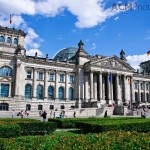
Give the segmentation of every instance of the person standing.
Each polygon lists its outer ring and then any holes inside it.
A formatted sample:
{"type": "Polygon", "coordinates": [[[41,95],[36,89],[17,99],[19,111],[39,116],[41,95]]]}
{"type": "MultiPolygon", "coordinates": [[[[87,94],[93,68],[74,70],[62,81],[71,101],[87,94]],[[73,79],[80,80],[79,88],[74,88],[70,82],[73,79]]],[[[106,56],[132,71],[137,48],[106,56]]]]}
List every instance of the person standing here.
{"type": "Polygon", "coordinates": [[[12,110],[12,118],[14,118],[14,110],[12,110]]]}
{"type": "Polygon", "coordinates": [[[53,117],[53,118],[57,117],[55,116],[55,112],[54,110],[53,117]]]}
{"type": "Polygon", "coordinates": [[[74,110],[73,117],[76,118],[76,112],[74,110]]]}
{"type": "Polygon", "coordinates": [[[44,110],[43,114],[42,112],[43,121],[47,120],[46,119],[47,114],[45,110],[44,110]]]}

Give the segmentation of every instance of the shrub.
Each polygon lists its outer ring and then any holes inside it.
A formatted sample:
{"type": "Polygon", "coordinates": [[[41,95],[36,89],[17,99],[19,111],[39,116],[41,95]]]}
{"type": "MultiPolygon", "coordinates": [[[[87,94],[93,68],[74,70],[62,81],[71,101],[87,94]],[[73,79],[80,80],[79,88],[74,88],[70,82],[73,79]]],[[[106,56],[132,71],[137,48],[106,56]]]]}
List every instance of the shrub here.
{"type": "Polygon", "coordinates": [[[21,135],[42,135],[49,134],[55,131],[57,127],[56,123],[52,122],[37,122],[33,123],[18,123],[19,127],[20,125],[21,131],[21,135]]]}
{"type": "Polygon", "coordinates": [[[7,138],[20,136],[20,127],[17,125],[1,125],[0,128],[0,137],[7,138]]]}
{"type": "Polygon", "coordinates": [[[81,129],[82,131],[86,133],[93,132],[95,133],[108,131],[115,130],[113,131],[119,130],[130,131],[147,132],[149,132],[150,130],[150,119],[139,119],[134,120],[116,120],[114,121],[108,120],[105,122],[96,121],[94,122],[77,122],[76,124],[77,128],[81,129]]]}

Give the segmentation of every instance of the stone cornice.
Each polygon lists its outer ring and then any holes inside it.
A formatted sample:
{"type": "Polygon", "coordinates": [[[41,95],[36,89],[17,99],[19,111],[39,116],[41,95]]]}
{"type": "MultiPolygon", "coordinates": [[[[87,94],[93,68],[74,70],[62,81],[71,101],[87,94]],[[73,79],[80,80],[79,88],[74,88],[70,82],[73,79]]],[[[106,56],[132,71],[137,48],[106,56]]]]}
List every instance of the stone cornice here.
{"type": "Polygon", "coordinates": [[[26,33],[21,30],[17,30],[13,28],[4,27],[0,26],[0,33],[4,33],[3,34],[7,33],[16,35],[20,35],[25,37],[26,35],[26,33]]]}

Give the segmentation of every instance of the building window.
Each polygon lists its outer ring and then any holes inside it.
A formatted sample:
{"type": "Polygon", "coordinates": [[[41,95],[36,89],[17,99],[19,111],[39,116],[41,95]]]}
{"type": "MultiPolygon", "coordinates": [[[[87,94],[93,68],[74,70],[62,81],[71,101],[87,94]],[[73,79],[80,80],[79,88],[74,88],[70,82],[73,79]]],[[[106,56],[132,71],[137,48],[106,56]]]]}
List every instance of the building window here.
{"type": "Polygon", "coordinates": [[[32,89],[30,84],[26,84],[25,87],[25,98],[27,99],[31,99],[31,97],[32,89]]]}
{"type": "Polygon", "coordinates": [[[140,89],[143,90],[144,90],[144,83],[140,83],[140,89]]]}
{"type": "Polygon", "coordinates": [[[68,98],[71,100],[73,100],[73,89],[74,88],[70,87],[68,93],[68,98]]]}
{"type": "Polygon", "coordinates": [[[32,71],[27,71],[27,79],[31,79],[32,77],[32,71]]]}
{"type": "Polygon", "coordinates": [[[146,90],[149,90],[149,84],[146,84],[146,90]]]}
{"type": "Polygon", "coordinates": [[[136,81],[134,84],[134,89],[138,89],[138,83],[136,81]]]}
{"type": "Polygon", "coordinates": [[[148,102],[149,99],[149,93],[146,93],[146,99],[148,103],[149,101],[148,102]]]}
{"type": "Polygon", "coordinates": [[[37,88],[37,99],[43,99],[43,86],[42,85],[38,85],[37,88]]]}
{"type": "Polygon", "coordinates": [[[54,74],[52,73],[50,73],[50,81],[54,81],[54,74]]]}
{"type": "Polygon", "coordinates": [[[7,43],[10,44],[11,44],[11,38],[9,37],[7,37],[7,43]]]}
{"type": "Polygon", "coordinates": [[[38,110],[43,110],[43,105],[38,105],[38,110]]]}
{"type": "Polygon", "coordinates": [[[9,93],[9,84],[1,84],[0,89],[0,97],[8,97],[9,93]]]}
{"type": "Polygon", "coordinates": [[[26,104],[26,111],[30,111],[31,109],[31,105],[30,104],[26,104]]]}
{"type": "Polygon", "coordinates": [[[17,45],[18,45],[18,39],[16,38],[14,38],[14,44],[17,45]]]}
{"type": "Polygon", "coordinates": [[[135,92],[135,102],[138,102],[138,94],[139,93],[135,92]]]}
{"type": "Polygon", "coordinates": [[[63,87],[59,87],[58,93],[59,92],[58,94],[59,100],[63,100],[64,98],[64,88],[63,87]]]}
{"type": "Polygon", "coordinates": [[[4,36],[0,36],[0,43],[4,43],[5,41],[5,40],[4,36]]]}
{"type": "Polygon", "coordinates": [[[50,110],[54,110],[54,105],[50,105],[50,110]]]}
{"type": "Polygon", "coordinates": [[[60,74],[60,82],[64,82],[64,74],[60,74]]]}
{"type": "Polygon", "coordinates": [[[70,83],[74,83],[74,76],[72,75],[70,75],[70,83]]]}
{"type": "Polygon", "coordinates": [[[43,72],[39,72],[38,76],[38,80],[43,80],[43,72]]]}
{"type": "Polygon", "coordinates": [[[62,105],[61,104],[60,109],[65,109],[65,107],[66,106],[62,105]]]}
{"type": "Polygon", "coordinates": [[[54,88],[51,86],[49,86],[48,89],[48,99],[53,99],[54,97],[54,88]]]}
{"type": "Polygon", "coordinates": [[[142,92],[141,94],[141,102],[145,102],[144,98],[144,94],[142,92]]]}
{"type": "Polygon", "coordinates": [[[0,68],[0,76],[12,76],[12,69],[9,67],[4,67],[0,68]]]}
{"type": "Polygon", "coordinates": [[[4,111],[8,111],[9,109],[9,104],[5,103],[0,103],[0,110],[4,111]]]}

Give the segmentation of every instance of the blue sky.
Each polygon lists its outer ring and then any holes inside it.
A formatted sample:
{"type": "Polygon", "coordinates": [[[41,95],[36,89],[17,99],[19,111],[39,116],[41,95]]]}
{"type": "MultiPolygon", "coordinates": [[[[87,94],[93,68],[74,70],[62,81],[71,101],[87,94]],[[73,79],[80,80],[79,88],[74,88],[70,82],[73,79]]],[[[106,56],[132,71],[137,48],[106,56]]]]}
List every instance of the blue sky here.
{"type": "Polygon", "coordinates": [[[31,0],[0,0],[0,25],[4,26],[13,27],[24,30],[28,34],[25,40],[25,46],[28,55],[34,55],[36,50],[40,56],[44,57],[48,53],[51,59],[57,51],[63,48],[70,47],[77,47],[79,40],[82,39],[84,43],[84,49],[91,55],[95,55],[97,54],[109,56],[115,55],[119,56],[121,49],[124,49],[128,62],[135,68],[137,68],[140,62],[150,60],[146,53],[150,48],[150,0],[137,0],[133,1],[123,0],[85,0],[31,0]],[[12,14],[12,25],[9,24],[9,15],[12,14]]]}

